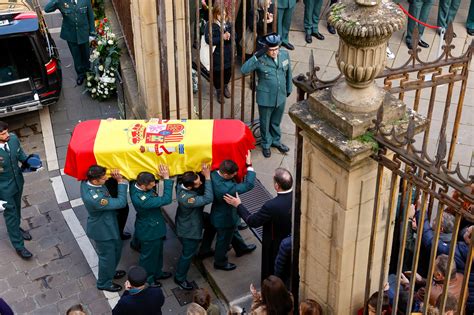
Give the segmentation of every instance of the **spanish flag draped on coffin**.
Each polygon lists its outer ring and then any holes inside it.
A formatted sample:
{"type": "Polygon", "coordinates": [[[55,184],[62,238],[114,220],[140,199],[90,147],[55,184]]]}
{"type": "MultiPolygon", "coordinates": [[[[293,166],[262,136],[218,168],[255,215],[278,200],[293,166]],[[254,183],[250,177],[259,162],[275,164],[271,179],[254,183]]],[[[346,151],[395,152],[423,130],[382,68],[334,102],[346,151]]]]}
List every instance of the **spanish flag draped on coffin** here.
{"type": "Polygon", "coordinates": [[[68,147],[64,172],[69,175],[80,180],[86,179],[87,170],[92,165],[97,164],[111,169],[118,168],[127,179],[135,179],[140,172],[147,171],[156,174],[158,164],[165,164],[169,166],[171,176],[181,174],[187,171],[200,171],[203,163],[211,163],[213,169],[217,169],[222,161],[228,159],[234,160],[239,166],[239,179],[246,174],[245,160],[247,151],[255,147],[255,140],[249,128],[239,120],[171,120],[151,119],[147,120],[92,120],[79,123],[75,128],[68,147]]]}

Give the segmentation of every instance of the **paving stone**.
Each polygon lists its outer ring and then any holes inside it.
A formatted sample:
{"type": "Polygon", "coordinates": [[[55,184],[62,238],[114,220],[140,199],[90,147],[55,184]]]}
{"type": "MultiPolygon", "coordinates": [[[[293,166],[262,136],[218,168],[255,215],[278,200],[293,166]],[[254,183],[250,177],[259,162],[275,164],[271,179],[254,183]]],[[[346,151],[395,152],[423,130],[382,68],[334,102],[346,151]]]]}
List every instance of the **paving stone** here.
{"type": "Polygon", "coordinates": [[[43,239],[41,238],[46,237],[53,234],[52,233],[52,232],[48,225],[42,225],[44,226],[40,226],[33,228],[30,230],[29,231],[33,239],[36,240],[43,239]]]}
{"type": "Polygon", "coordinates": [[[103,293],[95,288],[91,288],[91,289],[83,291],[79,294],[80,299],[82,302],[83,303],[89,305],[95,301],[99,299],[103,299],[105,298],[103,293]]]}
{"type": "Polygon", "coordinates": [[[46,217],[47,216],[49,221],[52,222],[58,222],[63,224],[67,224],[65,220],[64,221],[64,217],[60,211],[54,210],[46,213],[46,217]]]}
{"type": "Polygon", "coordinates": [[[55,200],[55,196],[53,191],[51,190],[48,190],[44,191],[38,191],[35,193],[27,195],[24,195],[23,198],[27,197],[26,198],[27,200],[30,205],[40,204],[51,200],[55,200]]]}
{"type": "Polygon", "coordinates": [[[65,273],[57,273],[49,276],[47,279],[48,286],[52,288],[57,288],[70,280],[67,274],[65,273]]]}
{"type": "Polygon", "coordinates": [[[83,289],[96,288],[96,285],[97,281],[93,273],[88,274],[80,278],[81,286],[82,284],[83,289]]]}
{"type": "Polygon", "coordinates": [[[86,219],[88,217],[88,213],[87,210],[84,205],[80,205],[82,206],[74,207],[73,210],[75,212],[76,216],[79,220],[86,219]]]}
{"type": "Polygon", "coordinates": [[[20,314],[24,314],[28,312],[30,312],[36,309],[37,306],[33,298],[31,297],[26,297],[26,298],[19,301],[11,305],[13,310],[17,313],[20,314]]]}
{"type": "Polygon", "coordinates": [[[55,199],[48,199],[42,203],[38,204],[39,211],[40,213],[44,213],[52,211],[56,211],[60,209],[59,208],[55,199]]]}
{"type": "Polygon", "coordinates": [[[37,216],[40,214],[38,209],[37,206],[33,205],[34,206],[27,207],[22,209],[21,212],[22,218],[25,219],[37,216]]]}
{"type": "Polygon", "coordinates": [[[80,250],[80,249],[75,240],[65,243],[63,242],[58,245],[58,248],[62,255],[66,256],[70,254],[71,252],[80,250]]]}
{"type": "MultiPolygon", "coordinates": [[[[23,271],[28,270],[32,268],[38,267],[39,265],[37,261],[35,256],[33,256],[33,259],[28,260],[18,259],[17,253],[12,252],[12,254],[14,253],[15,256],[11,256],[16,258],[11,260],[13,260],[13,263],[17,271],[23,271]]],[[[4,274],[3,273],[2,274],[0,270],[0,275],[4,274]]]]}
{"type": "MultiPolygon", "coordinates": [[[[9,262],[4,265],[0,266],[0,276],[2,277],[6,277],[4,276],[14,274],[18,271],[17,270],[15,266],[12,262],[9,262]]],[[[3,260],[6,257],[2,257],[3,260]]],[[[16,256],[16,253],[15,254],[16,256]]]]}
{"type": "Polygon", "coordinates": [[[39,215],[39,216],[31,218],[31,219],[29,222],[32,229],[37,227],[45,225],[48,223],[48,219],[43,215],[39,215]]]}
{"type": "Polygon", "coordinates": [[[43,265],[32,269],[28,271],[28,276],[31,281],[34,281],[47,275],[48,275],[47,265],[43,265]]]}
{"type": "MultiPolygon", "coordinates": [[[[80,293],[81,289],[79,280],[73,280],[69,282],[64,284],[64,285],[58,287],[58,290],[63,298],[67,298],[73,295],[80,293]]],[[[78,299],[78,296],[75,298],[78,299]]]]}
{"type": "Polygon", "coordinates": [[[25,294],[22,288],[10,288],[9,290],[2,294],[2,298],[9,304],[12,304],[25,298],[25,294]]]}
{"type": "Polygon", "coordinates": [[[60,314],[59,311],[58,307],[54,304],[51,304],[35,310],[34,313],[36,315],[47,315],[60,314]]]}
{"type": "Polygon", "coordinates": [[[34,297],[35,300],[39,306],[44,306],[50,304],[57,303],[61,298],[60,294],[59,293],[56,289],[51,289],[46,291],[35,296],[34,297]]]}
{"type": "Polygon", "coordinates": [[[58,245],[60,241],[59,239],[53,236],[48,236],[50,237],[45,237],[40,240],[39,239],[39,244],[42,249],[44,250],[58,245]]]}
{"type": "Polygon", "coordinates": [[[10,289],[10,287],[8,283],[5,279],[0,279],[0,295],[1,295],[5,292],[10,289]]]}
{"type": "Polygon", "coordinates": [[[98,314],[109,313],[111,310],[110,306],[107,301],[108,300],[103,299],[99,299],[89,304],[89,308],[92,314],[98,314]]]}
{"type": "Polygon", "coordinates": [[[63,176],[62,177],[62,178],[69,200],[73,200],[81,197],[80,194],[80,181],[74,178],[67,175],[63,176]]]}
{"type": "Polygon", "coordinates": [[[68,145],[71,138],[71,136],[66,134],[67,135],[59,135],[54,137],[55,141],[55,144],[57,147],[66,146],[68,145]]]}
{"type": "Polygon", "coordinates": [[[49,290],[44,287],[42,283],[43,283],[41,279],[34,281],[26,284],[22,287],[24,291],[26,296],[34,296],[47,290],[49,290]]]}
{"type": "Polygon", "coordinates": [[[92,271],[84,258],[81,262],[73,266],[69,271],[70,276],[73,278],[79,278],[87,274],[92,271]]]}
{"type": "Polygon", "coordinates": [[[59,258],[59,254],[57,249],[53,247],[43,251],[37,253],[36,258],[38,262],[38,263],[42,264],[50,262],[51,260],[59,258]]]}
{"type": "Polygon", "coordinates": [[[19,273],[16,273],[7,278],[7,281],[10,287],[12,288],[16,288],[20,287],[24,284],[25,284],[30,281],[24,271],[19,273]]]}
{"type": "Polygon", "coordinates": [[[71,265],[73,265],[72,260],[69,256],[62,256],[62,258],[49,262],[47,266],[48,273],[52,275],[65,272],[71,268],[71,265]]]}

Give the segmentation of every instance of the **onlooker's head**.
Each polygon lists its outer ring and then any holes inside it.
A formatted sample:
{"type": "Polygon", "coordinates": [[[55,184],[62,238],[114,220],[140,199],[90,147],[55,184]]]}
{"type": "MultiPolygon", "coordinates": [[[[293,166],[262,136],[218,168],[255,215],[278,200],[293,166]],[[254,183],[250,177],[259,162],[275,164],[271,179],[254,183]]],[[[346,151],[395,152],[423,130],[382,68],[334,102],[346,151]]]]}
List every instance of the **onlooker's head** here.
{"type": "Polygon", "coordinates": [[[8,127],[8,123],[1,121],[0,122],[0,142],[7,142],[9,139],[8,127]]]}
{"type": "Polygon", "coordinates": [[[207,289],[203,288],[199,288],[194,291],[193,297],[193,301],[201,306],[205,309],[207,310],[208,309],[211,302],[211,297],[207,289]]]}
{"type": "Polygon", "coordinates": [[[156,186],[156,183],[154,175],[149,172],[142,172],[138,174],[136,181],[136,183],[142,190],[147,191],[151,190],[152,189],[156,186]]]}
{"type": "Polygon", "coordinates": [[[228,313],[228,315],[241,315],[243,313],[243,309],[241,307],[236,305],[232,305],[229,310],[228,313]]]}
{"type": "Polygon", "coordinates": [[[188,305],[187,312],[186,314],[189,315],[206,315],[207,313],[206,309],[205,309],[200,305],[196,303],[193,302],[188,305]]]}
{"type": "Polygon", "coordinates": [[[195,189],[199,188],[202,184],[202,182],[199,175],[192,171],[187,171],[189,172],[185,172],[181,177],[181,183],[185,188],[190,189],[195,189]]]}
{"type": "Polygon", "coordinates": [[[219,167],[219,171],[221,175],[223,178],[228,180],[234,178],[237,174],[238,170],[238,166],[234,161],[230,160],[225,160],[223,161],[222,161],[219,167]]]}
{"type": "Polygon", "coordinates": [[[442,254],[437,257],[435,261],[435,266],[434,270],[433,279],[438,282],[439,282],[443,281],[448,274],[449,272],[450,276],[450,279],[454,279],[456,276],[456,264],[454,260],[452,262],[450,271],[449,269],[448,271],[449,259],[448,255],[444,254],[442,254]]]}
{"type": "Polygon", "coordinates": [[[442,232],[448,234],[453,232],[454,227],[454,223],[455,217],[451,214],[447,212],[443,212],[442,217],[441,226],[442,232]]]}
{"type": "MultiPolygon", "coordinates": [[[[458,301],[458,299],[453,295],[448,293],[446,300],[444,312],[444,315],[453,315],[457,313],[458,301]]],[[[436,302],[436,305],[437,309],[441,309],[442,297],[442,293],[438,298],[436,302]]]]}
{"type": "Polygon", "coordinates": [[[77,304],[72,306],[67,310],[66,315],[88,315],[81,304],[77,304]]]}
{"type": "Polygon", "coordinates": [[[261,295],[262,301],[265,306],[267,314],[287,314],[292,311],[293,306],[293,302],[292,298],[290,294],[287,290],[282,280],[274,275],[270,275],[270,276],[263,280],[262,285],[261,291],[261,295]]]}
{"type": "Polygon", "coordinates": [[[128,274],[128,283],[129,281],[131,287],[136,288],[143,288],[147,280],[147,273],[145,269],[143,267],[139,266],[133,266],[129,269],[128,274]]]}
{"type": "Polygon", "coordinates": [[[226,5],[221,5],[221,3],[213,3],[213,7],[212,12],[214,21],[227,21],[228,17],[228,15],[227,8],[224,6],[226,5]]]}
{"type": "Polygon", "coordinates": [[[274,184],[275,190],[280,191],[286,191],[291,189],[293,184],[293,179],[291,174],[287,169],[283,168],[277,168],[275,171],[273,181],[274,179],[274,184]]]}
{"type": "MultiPolygon", "coordinates": [[[[367,314],[370,315],[376,315],[377,311],[377,305],[379,294],[380,293],[376,292],[372,294],[367,303],[367,314]]],[[[388,295],[384,291],[382,301],[382,315],[390,315],[391,313],[391,309],[388,295]]]]}
{"type": "Polygon", "coordinates": [[[466,244],[470,244],[471,237],[473,229],[474,229],[474,225],[472,225],[467,228],[466,228],[464,233],[463,234],[463,238],[466,244]]]}
{"type": "Polygon", "coordinates": [[[322,315],[322,309],[321,307],[315,300],[311,299],[306,299],[300,303],[299,310],[299,315],[322,315]]]}
{"type": "Polygon", "coordinates": [[[87,178],[89,182],[95,185],[101,185],[105,184],[105,183],[108,178],[106,174],[107,169],[104,167],[97,165],[93,165],[89,167],[87,174],[87,178]]]}
{"type": "Polygon", "coordinates": [[[439,315],[440,313],[438,308],[433,306],[429,305],[427,309],[427,315],[439,315]]]}
{"type": "MultiPolygon", "coordinates": [[[[271,0],[258,0],[258,3],[257,4],[259,9],[262,9],[269,8],[269,7],[271,4],[271,0]]],[[[271,11],[270,13],[272,13],[271,11]]]]}

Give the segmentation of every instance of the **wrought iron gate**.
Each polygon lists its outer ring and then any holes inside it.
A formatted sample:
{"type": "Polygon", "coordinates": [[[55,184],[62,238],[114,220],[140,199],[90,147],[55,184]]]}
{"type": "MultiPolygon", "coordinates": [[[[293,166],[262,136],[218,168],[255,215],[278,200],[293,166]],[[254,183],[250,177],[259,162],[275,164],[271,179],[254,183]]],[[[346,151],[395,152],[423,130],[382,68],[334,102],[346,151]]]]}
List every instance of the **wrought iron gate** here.
{"type": "MultiPolygon", "coordinates": [[[[412,117],[407,117],[399,123],[405,126],[383,126],[382,121],[383,112],[379,110],[373,132],[374,138],[378,144],[378,151],[371,156],[378,162],[378,169],[367,272],[365,301],[369,299],[371,278],[380,278],[378,292],[382,292],[390,270],[396,279],[394,297],[392,307],[392,314],[397,314],[401,305],[399,298],[400,284],[404,262],[411,270],[411,277],[407,290],[408,297],[403,307],[410,314],[415,302],[423,302],[422,313],[426,314],[432,285],[432,281],[439,242],[443,212],[449,212],[455,216],[454,227],[448,253],[448,271],[452,267],[457,249],[458,236],[463,226],[474,224],[474,175],[463,174],[459,164],[454,165],[454,159],[467,84],[470,64],[474,48],[474,42],[469,46],[465,53],[459,56],[452,55],[455,48],[452,42],[454,34],[451,24],[447,31],[441,57],[427,63],[419,58],[420,49],[409,50],[409,59],[399,68],[386,68],[378,77],[378,81],[383,84],[387,91],[398,96],[410,108],[426,116],[428,121],[426,129],[420,134],[415,135],[415,124],[412,117]],[[434,236],[429,254],[424,301],[415,301],[415,274],[418,269],[420,256],[425,218],[429,220],[433,215],[435,219],[432,228],[434,236]],[[416,203],[420,199],[417,211],[418,224],[412,258],[405,255],[407,244],[407,231],[411,228],[409,210],[412,203],[416,203]],[[375,241],[379,237],[383,237],[383,258],[380,275],[372,275],[374,256],[375,241]],[[382,182],[385,174],[390,176],[390,189],[388,211],[382,211],[380,196],[382,182]],[[377,235],[377,224],[391,225],[395,221],[394,235],[389,234],[389,228],[383,236],[377,235]],[[404,136],[397,136],[396,128],[405,128],[404,136]],[[442,113],[442,120],[435,120],[435,112],[442,113]],[[443,102],[436,102],[441,94],[443,102]],[[393,236],[392,250],[389,248],[393,236]]],[[[319,68],[315,66],[311,55],[309,72],[294,79],[294,83],[298,88],[298,99],[302,100],[309,94],[316,90],[332,86],[340,76],[333,80],[323,81],[318,78],[319,68]]],[[[470,235],[471,242],[467,239],[469,251],[466,256],[461,296],[458,302],[458,313],[462,314],[465,308],[473,253],[474,236],[470,235]]],[[[447,297],[447,284],[450,280],[449,272],[444,279],[444,288],[440,302],[440,314],[444,314],[447,297]]],[[[383,294],[378,294],[377,314],[382,314],[382,304],[383,294]]],[[[301,165],[301,148],[297,147],[297,165],[301,165]]],[[[298,212],[298,202],[300,190],[297,186],[295,211],[298,212]]],[[[301,170],[296,169],[296,183],[301,180],[301,170]]],[[[294,262],[298,260],[297,247],[293,256],[294,262]]],[[[418,42],[418,35],[415,27],[414,42],[418,42]]],[[[294,225],[299,223],[298,213],[296,213],[294,225]]],[[[294,235],[296,244],[299,244],[299,235],[294,235]]]]}

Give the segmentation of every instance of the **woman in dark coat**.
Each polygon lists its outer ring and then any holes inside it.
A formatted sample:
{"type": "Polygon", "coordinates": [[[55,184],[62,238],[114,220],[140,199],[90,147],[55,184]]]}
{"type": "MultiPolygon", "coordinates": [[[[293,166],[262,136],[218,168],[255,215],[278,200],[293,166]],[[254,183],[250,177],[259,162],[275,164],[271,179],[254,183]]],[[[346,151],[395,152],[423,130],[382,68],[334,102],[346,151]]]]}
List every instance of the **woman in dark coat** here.
{"type": "MultiPolygon", "coordinates": [[[[232,26],[230,22],[228,22],[228,16],[226,8],[218,4],[213,7],[212,15],[213,13],[212,34],[212,44],[215,48],[213,54],[213,83],[216,90],[218,101],[220,102],[222,91],[226,98],[230,98],[231,94],[228,85],[231,78],[232,54],[232,41],[234,41],[235,36],[232,35],[232,26]],[[221,56],[221,28],[223,28],[222,33],[223,41],[223,56],[221,56]],[[223,80],[221,83],[221,72],[223,72],[223,80]]],[[[205,29],[205,41],[211,46],[211,41],[209,37],[209,22],[205,29]]]]}

